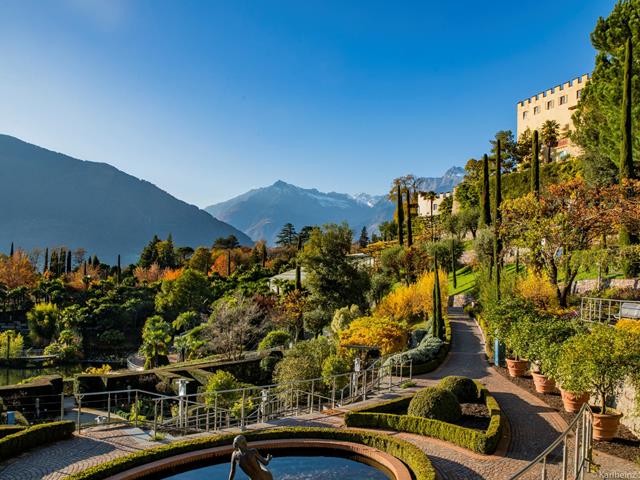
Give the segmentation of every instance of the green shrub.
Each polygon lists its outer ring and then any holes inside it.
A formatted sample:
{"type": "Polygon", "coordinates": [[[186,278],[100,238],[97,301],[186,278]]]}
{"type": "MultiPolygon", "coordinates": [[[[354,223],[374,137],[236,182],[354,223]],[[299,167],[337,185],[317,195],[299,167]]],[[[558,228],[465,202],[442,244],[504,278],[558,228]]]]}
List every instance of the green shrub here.
{"type": "Polygon", "coordinates": [[[454,394],[459,403],[477,403],[479,393],[476,384],[473,380],[466,377],[458,376],[449,376],[444,378],[438,383],[438,387],[442,389],[447,390],[454,394]]]}
{"type": "Polygon", "coordinates": [[[277,347],[286,346],[291,341],[291,337],[289,333],[283,330],[273,330],[266,335],[258,344],[258,350],[266,350],[277,347]]]}
{"type": "Polygon", "coordinates": [[[435,387],[426,387],[418,392],[411,401],[407,410],[408,415],[413,416],[438,420],[450,423],[458,421],[462,417],[461,407],[455,395],[450,391],[435,387]]]}
{"type": "Polygon", "coordinates": [[[63,439],[70,438],[75,428],[75,424],[70,421],[62,421],[36,425],[22,430],[0,439],[0,460],[11,458],[20,454],[29,449],[58,441],[63,439]]]}
{"type": "MultiPolygon", "coordinates": [[[[251,442],[266,440],[303,438],[324,439],[357,443],[381,450],[399,459],[407,465],[412,472],[416,480],[436,480],[436,473],[428,458],[420,448],[406,441],[386,435],[347,429],[291,427],[244,432],[245,437],[251,442]]],[[[184,453],[225,445],[230,445],[236,433],[206,437],[160,446],[115,459],[90,468],[67,478],[70,480],[100,480],[132,468],[155,461],[184,453]]]]}
{"type": "Polygon", "coordinates": [[[369,407],[347,413],[345,417],[345,424],[350,427],[375,428],[405,432],[440,439],[481,454],[491,454],[495,452],[502,435],[503,423],[500,408],[497,402],[480,382],[474,382],[478,390],[480,399],[485,402],[490,415],[490,424],[485,432],[435,420],[406,415],[407,408],[411,401],[412,397],[405,397],[385,402],[369,407]]]}
{"type": "Polygon", "coordinates": [[[14,434],[23,430],[25,430],[26,427],[18,425],[1,425],[0,428],[0,439],[1,439],[7,436],[14,434]]]}

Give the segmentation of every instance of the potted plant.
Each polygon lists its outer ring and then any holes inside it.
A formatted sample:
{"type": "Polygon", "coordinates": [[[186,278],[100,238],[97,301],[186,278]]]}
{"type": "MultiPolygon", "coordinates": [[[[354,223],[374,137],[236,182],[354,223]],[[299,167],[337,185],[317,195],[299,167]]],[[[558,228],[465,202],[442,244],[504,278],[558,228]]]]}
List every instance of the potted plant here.
{"type": "Polygon", "coordinates": [[[612,398],[625,379],[637,366],[637,355],[627,336],[615,329],[604,325],[594,325],[588,333],[578,334],[567,341],[562,348],[558,364],[558,377],[564,390],[563,401],[570,391],[574,394],[574,404],[584,399],[584,392],[594,392],[598,406],[592,406],[593,416],[593,440],[611,440],[616,434],[622,414],[607,405],[607,400],[612,398]]]}
{"type": "Polygon", "coordinates": [[[528,356],[532,364],[532,375],[536,391],[539,393],[548,394],[553,393],[556,388],[556,367],[562,344],[569,338],[576,333],[576,328],[575,324],[553,315],[545,314],[541,314],[539,318],[531,328],[532,341],[530,343],[528,351],[528,356]]]}
{"type": "Polygon", "coordinates": [[[531,322],[528,317],[523,317],[513,322],[510,326],[507,332],[504,340],[507,352],[507,357],[506,361],[509,374],[513,377],[524,377],[529,369],[529,361],[525,359],[527,354],[530,338],[529,326],[531,322]]]}

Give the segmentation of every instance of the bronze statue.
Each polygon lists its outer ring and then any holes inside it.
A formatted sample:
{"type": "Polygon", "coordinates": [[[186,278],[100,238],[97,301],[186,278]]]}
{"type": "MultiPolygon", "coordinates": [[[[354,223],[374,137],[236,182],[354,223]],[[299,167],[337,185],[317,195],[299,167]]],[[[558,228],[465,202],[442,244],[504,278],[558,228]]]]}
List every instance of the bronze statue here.
{"type": "Polygon", "coordinates": [[[231,467],[229,480],[233,480],[235,475],[236,467],[238,463],[243,472],[252,480],[273,480],[272,474],[266,467],[269,463],[272,457],[269,453],[266,457],[262,457],[256,449],[249,449],[247,443],[246,438],[241,435],[237,435],[233,442],[234,451],[231,460],[231,467]]]}

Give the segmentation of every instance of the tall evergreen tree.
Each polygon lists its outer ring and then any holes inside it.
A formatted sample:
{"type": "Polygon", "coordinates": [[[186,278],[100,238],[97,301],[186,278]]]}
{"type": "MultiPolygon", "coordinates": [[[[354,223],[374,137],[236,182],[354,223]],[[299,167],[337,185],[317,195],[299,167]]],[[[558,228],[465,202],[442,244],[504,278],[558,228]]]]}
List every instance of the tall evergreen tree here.
{"type": "Polygon", "coordinates": [[[47,246],[45,249],[44,262],[43,269],[43,273],[48,271],[49,269],[49,250],[47,246]]]}
{"type": "Polygon", "coordinates": [[[369,243],[369,239],[367,230],[366,226],[364,226],[361,231],[360,237],[358,242],[360,247],[363,248],[367,247],[369,243]]]}
{"type": "Polygon", "coordinates": [[[495,194],[494,223],[494,257],[496,293],[498,300],[500,299],[501,267],[502,242],[500,238],[501,210],[501,204],[502,200],[501,195],[501,171],[502,167],[501,160],[501,156],[500,141],[497,142],[496,163],[496,169],[495,194]]]}
{"type": "Polygon", "coordinates": [[[72,269],[72,255],[70,250],[68,250],[66,254],[66,273],[71,273],[72,269]]]}
{"type": "Polygon", "coordinates": [[[455,248],[455,239],[452,235],[451,242],[451,265],[453,280],[453,288],[456,289],[457,287],[457,274],[456,269],[455,248]]]}
{"type": "Polygon", "coordinates": [[[260,248],[261,252],[262,267],[265,268],[268,257],[268,253],[266,245],[266,242],[262,242],[260,248]]]}
{"type": "Polygon", "coordinates": [[[532,157],[531,172],[531,190],[538,198],[540,191],[540,172],[539,149],[539,134],[538,130],[534,130],[533,134],[532,143],[532,157]]]}
{"type": "Polygon", "coordinates": [[[483,172],[482,201],[482,211],[481,222],[484,226],[488,227],[491,223],[491,205],[490,190],[489,167],[489,162],[488,155],[484,153],[483,160],[483,172]]]}
{"type": "Polygon", "coordinates": [[[118,254],[117,259],[117,268],[116,273],[117,283],[119,284],[121,281],[121,256],[122,255],[118,254]]]}
{"type": "Polygon", "coordinates": [[[404,218],[403,205],[401,187],[400,185],[397,185],[397,223],[399,244],[404,246],[404,234],[403,230],[404,218]]]}
{"type": "Polygon", "coordinates": [[[433,318],[433,336],[444,340],[445,333],[444,330],[444,325],[442,313],[441,297],[439,281],[439,275],[437,257],[434,257],[434,286],[432,296],[433,310],[432,314],[433,318]]]}
{"type": "Polygon", "coordinates": [[[13,257],[14,253],[14,244],[15,243],[11,242],[10,251],[10,257],[13,257]]]}
{"type": "Polygon", "coordinates": [[[632,43],[631,34],[626,41],[625,51],[623,81],[622,115],[621,136],[622,134],[620,153],[620,177],[626,179],[631,179],[635,178],[633,159],[632,108],[632,78],[633,74],[632,65],[633,60],[632,43]]]}
{"type": "Polygon", "coordinates": [[[294,225],[291,223],[286,223],[278,234],[276,240],[276,244],[282,246],[292,246],[296,244],[297,238],[297,234],[294,225]]]}
{"type": "Polygon", "coordinates": [[[407,247],[411,247],[413,243],[412,227],[411,212],[411,195],[410,190],[411,189],[407,188],[406,193],[407,215],[407,247]]]}

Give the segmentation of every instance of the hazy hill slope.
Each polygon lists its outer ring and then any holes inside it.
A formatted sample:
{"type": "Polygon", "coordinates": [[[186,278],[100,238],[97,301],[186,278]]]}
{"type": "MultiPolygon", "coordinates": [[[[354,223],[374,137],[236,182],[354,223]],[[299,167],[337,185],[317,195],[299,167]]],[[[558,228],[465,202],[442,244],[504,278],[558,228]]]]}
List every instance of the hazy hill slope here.
{"type": "MultiPolygon", "coordinates": [[[[0,170],[2,174],[2,187],[0,191],[0,201],[4,207],[0,212],[0,237],[6,246],[12,242],[24,249],[64,246],[71,248],[83,247],[91,254],[95,253],[105,261],[113,262],[117,254],[121,254],[126,262],[135,261],[143,246],[155,234],[164,237],[171,233],[176,245],[210,245],[217,237],[235,234],[243,244],[251,244],[250,238],[233,227],[214,218],[206,212],[177,199],[149,182],[135,178],[107,164],[80,160],[36,146],[6,135],[0,135],[0,170]]],[[[0,252],[9,249],[0,245],[0,252]]]]}

